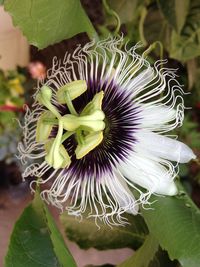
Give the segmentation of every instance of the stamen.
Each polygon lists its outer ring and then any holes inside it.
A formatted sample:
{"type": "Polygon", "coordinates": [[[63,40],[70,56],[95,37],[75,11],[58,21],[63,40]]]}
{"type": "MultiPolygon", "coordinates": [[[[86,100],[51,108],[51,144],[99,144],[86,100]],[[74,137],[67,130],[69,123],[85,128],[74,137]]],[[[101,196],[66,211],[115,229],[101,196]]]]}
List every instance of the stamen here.
{"type": "Polygon", "coordinates": [[[65,101],[69,110],[71,114],[75,115],[79,115],[78,114],[75,109],[73,105],[72,101],[70,97],[70,95],[68,91],[64,91],[63,94],[65,98],[65,101]]]}
{"type": "Polygon", "coordinates": [[[96,94],[93,98],[91,102],[88,103],[82,111],[81,114],[82,116],[91,114],[92,113],[96,110],[101,110],[102,108],[102,101],[104,96],[104,92],[102,91],[100,91],[100,92],[96,94]]]}
{"type": "Polygon", "coordinates": [[[57,99],[59,103],[64,104],[65,104],[66,99],[65,95],[66,91],[68,93],[71,100],[73,100],[83,94],[87,89],[87,85],[85,80],[77,80],[66,84],[60,88],[57,92],[57,99]]]}
{"type": "Polygon", "coordinates": [[[79,128],[76,132],[76,137],[78,144],[84,145],[85,144],[82,132],[81,128],[80,130],[79,128]]]}
{"type": "Polygon", "coordinates": [[[56,107],[51,104],[52,91],[48,86],[44,85],[43,85],[40,91],[37,96],[37,99],[39,103],[43,105],[48,109],[58,118],[62,117],[61,116],[58,111],[56,107]]]}
{"type": "Polygon", "coordinates": [[[49,111],[45,111],[40,117],[37,123],[36,134],[36,141],[38,142],[42,142],[48,139],[49,136],[51,132],[52,128],[55,123],[46,123],[46,120],[53,121],[51,120],[55,121],[55,116],[49,111]]]}
{"type": "Polygon", "coordinates": [[[83,137],[84,141],[84,144],[78,144],[78,145],[75,151],[76,157],[77,159],[81,159],[83,157],[96,147],[102,142],[103,138],[103,133],[101,130],[100,132],[96,132],[86,135],[88,136],[83,137]]]}
{"type": "Polygon", "coordinates": [[[63,134],[61,141],[62,144],[65,140],[66,140],[72,135],[76,132],[65,132],[67,133],[63,134]]]}
{"type": "Polygon", "coordinates": [[[54,169],[63,168],[64,165],[65,167],[69,165],[71,161],[69,156],[67,152],[64,147],[64,146],[61,145],[62,140],[63,128],[63,124],[62,120],[59,120],[59,126],[56,138],[51,142],[47,143],[46,148],[47,154],[45,158],[46,162],[48,162],[54,169]]]}

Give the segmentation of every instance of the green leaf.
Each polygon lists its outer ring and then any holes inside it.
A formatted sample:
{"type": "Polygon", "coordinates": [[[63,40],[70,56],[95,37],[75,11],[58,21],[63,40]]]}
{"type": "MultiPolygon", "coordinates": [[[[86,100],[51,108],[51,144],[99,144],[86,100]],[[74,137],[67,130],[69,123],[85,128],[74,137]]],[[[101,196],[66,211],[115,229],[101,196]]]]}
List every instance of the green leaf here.
{"type": "Polygon", "coordinates": [[[179,0],[172,0],[168,1],[164,0],[158,0],[158,3],[163,14],[166,19],[171,26],[179,33],[184,25],[189,9],[190,0],[183,0],[185,1],[179,0]]]}
{"type": "Polygon", "coordinates": [[[171,42],[170,53],[170,57],[177,59],[181,61],[186,61],[191,59],[200,55],[200,8],[199,1],[197,0],[192,0],[191,3],[189,13],[186,20],[185,24],[180,34],[177,34],[174,30],[172,33],[171,42]]]}
{"type": "Polygon", "coordinates": [[[83,267],[116,267],[114,265],[110,264],[106,264],[102,265],[97,265],[99,266],[95,265],[89,265],[83,267]]]}
{"type": "Polygon", "coordinates": [[[87,218],[83,217],[82,221],[80,223],[75,217],[67,215],[67,213],[63,213],[61,216],[61,221],[64,225],[67,237],[71,240],[75,242],[83,249],[87,249],[93,247],[100,250],[109,249],[128,247],[136,249],[142,244],[147,234],[147,229],[145,224],[141,216],[132,216],[127,214],[126,216],[130,224],[123,227],[115,227],[111,228],[103,223],[99,223],[100,230],[95,223],[94,218],[87,218]]]}
{"type": "Polygon", "coordinates": [[[59,261],[62,265],[62,266],[71,267],[76,266],[74,260],[66,247],[66,245],[61,234],[58,229],[49,211],[46,206],[44,206],[45,216],[46,214],[47,223],[50,233],[51,240],[53,244],[54,250],[55,253],[59,261]]]}
{"type": "MultiPolygon", "coordinates": [[[[144,25],[144,36],[148,44],[158,43],[158,41],[162,44],[165,50],[167,51],[169,50],[170,42],[170,30],[171,26],[170,26],[162,15],[158,8],[149,8],[148,12],[145,18],[144,25]]],[[[157,49],[153,51],[155,54],[160,56],[161,49],[157,49]]]]}
{"type": "Polygon", "coordinates": [[[4,7],[5,5],[5,10],[9,12],[12,16],[14,25],[19,27],[27,38],[30,43],[36,46],[41,49],[46,47],[50,45],[71,37],[79,33],[83,32],[87,32],[90,37],[94,37],[96,33],[81,4],[79,0],[39,0],[41,1],[33,0],[28,0],[24,1],[18,0],[5,0],[4,7]]]}
{"type": "Polygon", "coordinates": [[[34,201],[24,210],[21,216],[15,225],[11,238],[9,246],[8,252],[5,259],[5,267],[50,267],[75,267],[76,265],[65,244],[58,230],[55,225],[51,216],[47,209],[42,202],[40,198],[39,193],[36,193],[34,201]]]}
{"type": "Polygon", "coordinates": [[[143,245],[139,248],[137,252],[135,252],[128,260],[117,266],[120,267],[148,267],[150,262],[152,261],[155,255],[159,248],[159,245],[157,241],[153,236],[149,235],[146,239],[143,245]]]}
{"type": "Polygon", "coordinates": [[[156,238],[162,249],[167,250],[168,253],[171,260],[175,259],[179,261],[183,267],[195,267],[200,266],[200,213],[199,209],[195,206],[191,199],[182,191],[181,195],[174,197],[152,197],[150,201],[157,201],[151,205],[151,209],[147,210],[143,209],[141,211],[144,218],[151,234],[156,238]]]}
{"type": "Polygon", "coordinates": [[[118,267],[175,267],[177,263],[177,262],[171,262],[167,254],[167,253],[161,250],[157,241],[152,235],[148,235],[144,243],[137,251],[133,253],[133,255],[122,263],[117,266],[118,267]]]}

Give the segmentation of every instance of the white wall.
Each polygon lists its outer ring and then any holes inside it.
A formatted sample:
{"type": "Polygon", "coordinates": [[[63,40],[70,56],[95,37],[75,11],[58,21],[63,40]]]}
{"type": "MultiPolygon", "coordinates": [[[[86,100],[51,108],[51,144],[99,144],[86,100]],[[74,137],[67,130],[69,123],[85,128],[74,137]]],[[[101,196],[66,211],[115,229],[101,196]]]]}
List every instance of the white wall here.
{"type": "Polygon", "coordinates": [[[18,65],[23,66],[27,66],[27,65],[29,61],[29,47],[28,43],[26,39],[19,30],[12,25],[12,20],[10,16],[7,12],[4,11],[3,6],[0,6],[0,60],[0,68],[3,68],[4,70],[13,69],[18,65]]]}

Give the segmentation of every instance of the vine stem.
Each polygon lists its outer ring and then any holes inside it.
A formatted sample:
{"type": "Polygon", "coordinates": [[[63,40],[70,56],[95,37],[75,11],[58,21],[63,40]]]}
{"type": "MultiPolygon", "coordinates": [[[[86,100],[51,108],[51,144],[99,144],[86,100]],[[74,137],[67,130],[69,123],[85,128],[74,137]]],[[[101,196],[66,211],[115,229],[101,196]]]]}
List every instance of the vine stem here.
{"type": "Polygon", "coordinates": [[[116,28],[114,32],[115,36],[116,35],[118,34],[120,29],[121,23],[120,19],[117,13],[112,9],[110,7],[107,2],[107,0],[103,0],[103,4],[107,13],[109,14],[107,15],[113,16],[116,20],[116,28]]]}
{"type": "Polygon", "coordinates": [[[145,57],[149,54],[158,46],[160,50],[160,60],[163,60],[163,44],[159,41],[155,41],[154,43],[149,46],[149,48],[144,51],[143,56],[145,57]]]}
{"type": "Polygon", "coordinates": [[[144,46],[148,45],[147,44],[147,42],[144,35],[144,27],[143,27],[145,19],[147,14],[147,10],[145,6],[142,10],[139,23],[139,30],[140,38],[144,46]]]}

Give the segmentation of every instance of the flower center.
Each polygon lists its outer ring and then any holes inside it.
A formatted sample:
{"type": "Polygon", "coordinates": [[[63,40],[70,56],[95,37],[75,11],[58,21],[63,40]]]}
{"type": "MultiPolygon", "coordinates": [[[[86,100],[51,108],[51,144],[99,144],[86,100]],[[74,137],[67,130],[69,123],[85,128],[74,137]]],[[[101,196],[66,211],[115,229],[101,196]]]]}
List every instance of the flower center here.
{"type": "Polygon", "coordinates": [[[81,95],[87,90],[87,86],[85,80],[78,80],[69,83],[59,88],[56,95],[56,99],[59,104],[64,104],[67,106],[69,113],[62,116],[56,107],[51,103],[52,99],[52,91],[48,86],[44,85],[41,89],[37,96],[37,101],[48,109],[42,113],[37,123],[36,136],[36,142],[45,142],[45,147],[46,155],[45,159],[47,163],[55,169],[64,168],[69,166],[71,162],[69,154],[63,145],[64,141],[73,135],[75,135],[77,145],[74,152],[77,159],[81,159],[101,143],[103,139],[103,131],[105,127],[105,115],[102,109],[102,102],[104,94],[103,91],[98,92],[88,104],[83,109],[80,113],[77,112],[72,101],[81,95]],[[54,126],[59,127],[55,138],[48,139],[54,126]]]}

